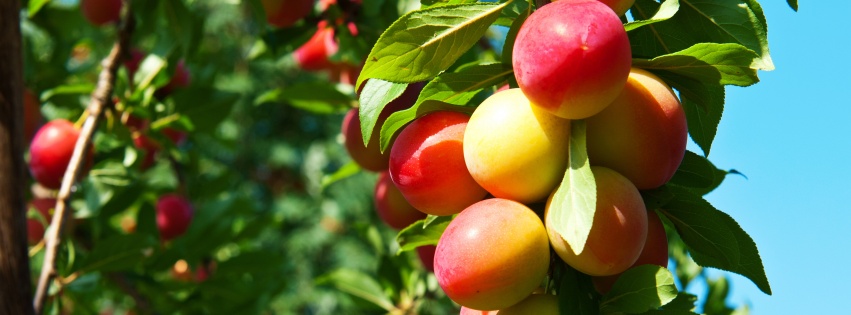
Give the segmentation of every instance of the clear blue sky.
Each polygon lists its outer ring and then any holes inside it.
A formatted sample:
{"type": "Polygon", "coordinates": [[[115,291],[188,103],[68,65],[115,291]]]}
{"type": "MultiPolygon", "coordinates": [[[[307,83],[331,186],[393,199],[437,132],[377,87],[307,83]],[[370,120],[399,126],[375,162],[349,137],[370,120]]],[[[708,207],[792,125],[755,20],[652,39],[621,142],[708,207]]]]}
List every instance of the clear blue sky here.
{"type": "MultiPolygon", "coordinates": [[[[774,295],[768,297],[746,278],[731,274],[732,288],[730,303],[749,304],[753,315],[798,314],[851,314],[847,291],[851,274],[851,204],[851,54],[851,34],[847,24],[851,1],[801,1],[799,13],[792,11],[783,0],[761,0],[768,23],[771,54],[777,69],[770,72],[760,72],[761,82],[749,88],[728,88],[725,110],[709,159],[722,169],[737,169],[749,177],[728,176],[726,181],[706,198],[717,208],[732,215],[757,243],[774,295]]],[[[692,144],[691,150],[699,152],[692,144]]]]}

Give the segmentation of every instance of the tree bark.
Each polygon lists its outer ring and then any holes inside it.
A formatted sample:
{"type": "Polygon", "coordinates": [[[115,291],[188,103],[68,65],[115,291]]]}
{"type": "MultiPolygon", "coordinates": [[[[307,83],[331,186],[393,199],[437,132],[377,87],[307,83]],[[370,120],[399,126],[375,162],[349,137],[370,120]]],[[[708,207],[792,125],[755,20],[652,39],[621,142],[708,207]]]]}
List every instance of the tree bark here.
{"type": "Polygon", "coordinates": [[[0,5],[0,315],[11,314],[34,314],[31,296],[30,271],[27,248],[26,213],[24,197],[26,184],[23,155],[24,140],[23,133],[23,93],[22,70],[23,64],[20,25],[20,0],[1,0],[0,5]]]}

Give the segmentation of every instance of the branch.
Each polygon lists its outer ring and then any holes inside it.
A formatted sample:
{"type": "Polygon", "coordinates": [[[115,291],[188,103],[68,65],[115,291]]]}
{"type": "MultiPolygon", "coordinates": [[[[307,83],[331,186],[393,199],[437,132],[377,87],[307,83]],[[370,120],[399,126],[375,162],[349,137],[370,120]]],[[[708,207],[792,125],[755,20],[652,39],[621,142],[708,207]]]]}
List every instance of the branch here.
{"type": "Polygon", "coordinates": [[[69,216],[66,208],[86,153],[91,144],[93,135],[104,108],[110,101],[114,88],[116,74],[122,58],[126,56],[135,23],[130,10],[130,0],[124,0],[125,18],[119,32],[117,40],[108,56],[102,62],[103,68],[100,72],[96,88],[92,95],[90,104],[87,109],[88,113],[62,181],[50,226],[51,228],[46,236],[46,252],[33,303],[36,314],[41,314],[46,300],[49,285],[56,275],[56,256],[61,240],[61,233],[65,222],[69,216]]]}

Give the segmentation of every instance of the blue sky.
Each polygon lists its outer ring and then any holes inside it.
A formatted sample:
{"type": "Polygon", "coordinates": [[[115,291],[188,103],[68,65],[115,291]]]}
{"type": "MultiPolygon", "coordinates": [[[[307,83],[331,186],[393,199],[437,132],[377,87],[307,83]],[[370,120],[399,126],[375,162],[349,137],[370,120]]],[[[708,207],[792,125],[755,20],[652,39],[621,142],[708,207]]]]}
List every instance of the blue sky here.
{"type": "MultiPolygon", "coordinates": [[[[751,314],[851,314],[847,297],[851,243],[851,157],[851,39],[847,24],[851,1],[801,1],[799,13],[794,12],[781,0],[761,0],[769,26],[769,43],[776,70],[760,73],[761,82],[749,88],[728,88],[724,115],[709,157],[721,169],[737,169],[749,177],[728,176],[725,182],[706,198],[717,208],[732,215],[757,243],[774,295],[768,297],[746,278],[731,274],[732,288],[730,303],[751,305],[751,314]]],[[[691,150],[700,152],[693,144],[691,150]]]]}

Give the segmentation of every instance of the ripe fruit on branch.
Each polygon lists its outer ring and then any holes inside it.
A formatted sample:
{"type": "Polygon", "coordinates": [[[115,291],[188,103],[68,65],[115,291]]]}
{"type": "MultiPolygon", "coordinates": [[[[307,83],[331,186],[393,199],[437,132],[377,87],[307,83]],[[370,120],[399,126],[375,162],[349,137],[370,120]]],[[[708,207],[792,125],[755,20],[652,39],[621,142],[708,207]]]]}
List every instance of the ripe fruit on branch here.
{"type": "Polygon", "coordinates": [[[379,216],[386,224],[395,229],[402,229],[421,219],[425,218],[426,214],[419,211],[410,205],[392,181],[386,171],[379,174],[374,193],[375,205],[376,209],[379,216]]]}
{"type": "MultiPolygon", "coordinates": [[[[547,224],[547,231],[552,245],[556,253],[568,264],[579,271],[592,276],[604,276],[617,274],[623,272],[636,261],[644,245],[647,235],[647,212],[641,196],[633,184],[626,178],[611,169],[595,166],[591,166],[597,188],[596,211],[594,215],[592,226],[585,245],[580,254],[576,255],[568,243],[557,233],[550,220],[547,224]]],[[[551,207],[552,195],[545,211],[552,211],[551,207]]]]}
{"type": "Polygon", "coordinates": [[[530,209],[524,205],[507,199],[494,198],[478,202],[465,209],[449,224],[438,242],[435,258],[435,275],[442,289],[455,302],[469,308],[481,310],[496,310],[506,308],[519,302],[531,294],[540,284],[546,275],[550,261],[549,248],[546,229],[538,216],[530,209]]]}
{"type": "Polygon", "coordinates": [[[156,205],[156,220],[158,229],[163,240],[171,240],[185,233],[189,226],[193,215],[193,209],[191,203],[181,196],[174,194],[168,194],[160,197],[156,205]]]}
{"type": "MultiPolygon", "coordinates": [[[[40,128],[34,137],[30,145],[30,157],[29,168],[33,178],[46,188],[55,189],[59,188],[64,175],[74,151],[74,147],[80,135],[80,131],[69,121],[62,119],[58,119],[49,122],[40,128]]],[[[84,169],[91,165],[92,158],[90,153],[84,160],[84,169]]]]}
{"type": "Polygon", "coordinates": [[[80,8],[84,17],[92,24],[96,26],[101,26],[108,23],[118,22],[120,19],[120,14],[123,3],[122,0],[81,0],[80,4],[80,8]]]}
{"type": "Polygon", "coordinates": [[[425,83],[414,83],[409,85],[403,93],[397,98],[386,105],[379,116],[370,138],[367,146],[363,145],[363,137],[361,131],[361,124],[357,108],[350,109],[343,121],[341,130],[344,138],[344,145],[352,159],[360,166],[364,169],[376,172],[382,171],[388,168],[390,149],[385,150],[382,154],[380,148],[380,133],[381,127],[387,118],[393,113],[397,111],[409,108],[413,105],[425,83]]]}
{"type": "Polygon", "coordinates": [[[311,13],[315,4],[315,0],[261,0],[265,11],[267,22],[271,25],[278,28],[284,28],[292,26],[297,22],[311,13]]]}
{"type": "Polygon", "coordinates": [[[389,171],[393,181],[412,206],[425,213],[435,215],[448,215],[457,213],[486,196],[486,191],[474,181],[468,170],[464,161],[463,145],[464,131],[470,116],[462,113],[449,111],[440,111],[428,114],[415,120],[403,129],[395,141],[391,150],[389,171]]]}
{"type": "Polygon", "coordinates": [[[543,6],[529,16],[522,26],[517,36],[513,50],[513,66],[519,86],[532,103],[562,117],[570,119],[581,119],[594,115],[604,108],[618,95],[627,79],[631,63],[631,50],[629,41],[620,19],[612,10],[597,0],[560,0],[543,6]]]}
{"type": "Polygon", "coordinates": [[[604,110],[587,120],[587,147],[590,164],[608,167],[620,173],[632,181],[638,189],[649,189],[656,188],[666,183],[672,177],[679,166],[685,154],[687,139],[687,125],[684,110],[673,90],[657,76],[645,70],[633,68],[626,85],[618,97],[604,110]]]}
{"type": "Polygon", "coordinates": [[[293,52],[296,61],[301,69],[312,71],[318,71],[331,68],[333,65],[329,58],[338,51],[338,45],[334,36],[334,28],[328,25],[326,21],[319,21],[316,33],[304,44],[293,52]]]}
{"type": "MultiPolygon", "coordinates": [[[[637,266],[648,264],[656,265],[667,268],[668,262],[668,244],[663,223],[655,211],[648,211],[648,230],[646,242],[637,260],[630,268],[637,266]]],[[[620,277],[620,273],[616,275],[599,277],[591,277],[595,288],[599,293],[604,294],[608,293],[616,281],[620,277]]]]}
{"type": "MultiPolygon", "coordinates": [[[[51,209],[53,209],[56,203],[56,199],[52,198],[39,198],[31,201],[28,205],[28,209],[34,209],[38,211],[48,225],[52,217],[51,209]]],[[[46,228],[46,224],[41,221],[37,218],[27,218],[27,228],[28,240],[31,245],[37,243],[43,238],[46,228]]]]}
{"type": "Polygon", "coordinates": [[[467,167],[474,179],[484,188],[496,197],[509,199],[524,203],[529,203],[545,199],[556,187],[561,180],[567,165],[568,144],[570,129],[570,121],[551,114],[544,110],[531,105],[520,89],[511,89],[493,94],[479,105],[471,117],[465,132],[464,143],[464,156],[467,167]]]}

